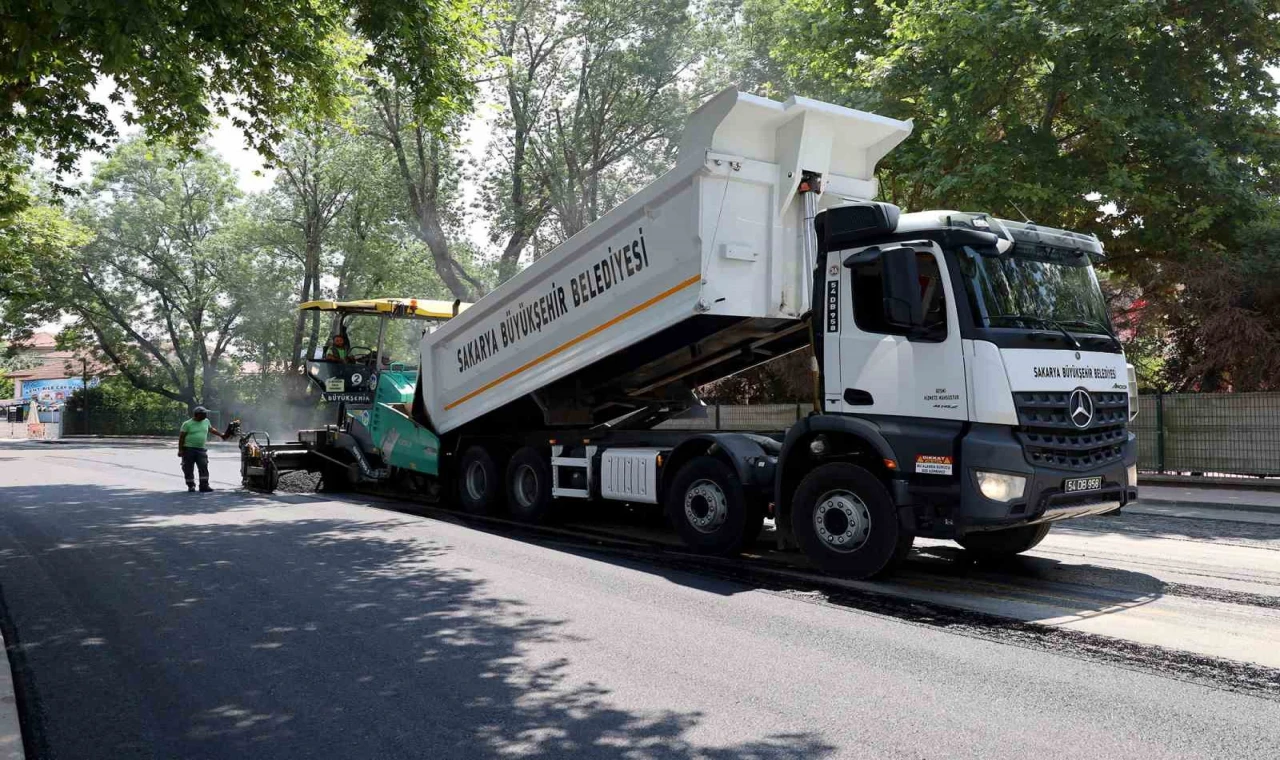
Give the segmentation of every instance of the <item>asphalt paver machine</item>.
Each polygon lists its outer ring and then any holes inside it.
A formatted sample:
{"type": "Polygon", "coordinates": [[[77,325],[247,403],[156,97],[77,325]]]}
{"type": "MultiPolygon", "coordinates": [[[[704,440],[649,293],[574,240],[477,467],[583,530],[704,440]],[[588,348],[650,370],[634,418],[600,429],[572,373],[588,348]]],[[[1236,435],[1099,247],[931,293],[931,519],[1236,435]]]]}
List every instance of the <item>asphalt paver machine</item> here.
{"type": "Polygon", "coordinates": [[[268,430],[249,430],[240,436],[242,483],[251,490],[273,492],[279,485],[281,474],[300,471],[320,474],[326,488],[340,488],[359,482],[387,480],[395,471],[410,489],[430,491],[431,481],[419,476],[435,476],[438,442],[433,433],[411,420],[419,368],[415,357],[407,363],[394,357],[396,347],[416,354],[417,340],[470,305],[459,302],[403,298],[381,298],[350,301],[315,300],[301,304],[299,310],[332,314],[328,337],[320,355],[306,362],[306,381],[321,394],[322,401],[336,407],[336,421],[324,427],[298,431],[294,441],[273,441],[268,430]],[[394,334],[412,334],[402,347],[394,345],[392,325],[412,323],[411,328],[394,334]],[[359,345],[360,335],[368,336],[371,345],[359,345]]]}

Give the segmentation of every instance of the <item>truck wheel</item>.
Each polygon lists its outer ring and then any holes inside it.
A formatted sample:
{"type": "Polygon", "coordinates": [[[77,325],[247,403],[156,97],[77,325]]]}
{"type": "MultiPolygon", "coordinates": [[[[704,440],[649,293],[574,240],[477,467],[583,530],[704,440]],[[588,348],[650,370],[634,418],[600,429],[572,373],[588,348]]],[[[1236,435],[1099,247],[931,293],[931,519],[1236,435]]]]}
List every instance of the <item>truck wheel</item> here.
{"type": "Polygon", "coordinates": [[[553,503],[551,470],[547,458],[535,447],[524,447],[516,452],[509,461],[506,471],[507,502],[511,514],[519,520],[532,523],[542,523],[549,514],[553,503]]]}
{"type": "Polygon", "coordinates": [[[480,515],[491,515],[497,513],[502,506],[503,496],[502,476],[494,459],[487,449],[479,445],[473,445],[465,450],[460,460],[458,472],[459,501],[465,512],[480,515]]]}
{"type": "Polygon", "coordinates": [[[805,554],[824,571],[847,578],[862,579],[892,572],[906,558],[914,537],[901,528],[895,506],[884,485],[867,469],[848,463],[831,463],[816,468],[802,480],[793,497],[791,515],[793,533],[805,554]]]}
{"type": "Polygon", "coordinates": [[[666,509],[668,517],[686,544],[698,551],[713,554],[732,554],[741,550],[745,542],[758,536],[763,520],[763,510],[759,499],[749,494],[732,468],[723,462],[711,456],[700,456],[688,462],[680,469],[667,494],[666,509]]]}
{"type": "Polygon", "coordinates": [[[1009,557],[1029,550],[1039,544],[1051,529],[1051,522],[995,531],[970,533],[957,539],[957,543],[980,559],[995,559],[1009,557]]]}

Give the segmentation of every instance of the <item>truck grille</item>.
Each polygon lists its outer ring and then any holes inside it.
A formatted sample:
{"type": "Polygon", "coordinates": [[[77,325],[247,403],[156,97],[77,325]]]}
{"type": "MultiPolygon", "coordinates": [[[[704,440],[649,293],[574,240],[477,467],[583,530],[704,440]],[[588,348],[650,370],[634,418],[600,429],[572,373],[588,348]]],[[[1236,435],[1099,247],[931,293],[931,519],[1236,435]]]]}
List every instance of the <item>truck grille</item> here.
{"type": "Polygon", "coordinates": [[[1088,470],[1120,460],[1123,455],[1123,446],[1127,440],[1128,393],[1091,393],[1095,408],[1092,421],[1085,429],[1078,428],[1069,417],[1070,392],[1014,393],[1019,425],[1016,434],[1023,447],[1026,458],[1033,464],[1073,470],[1088,470]]]}

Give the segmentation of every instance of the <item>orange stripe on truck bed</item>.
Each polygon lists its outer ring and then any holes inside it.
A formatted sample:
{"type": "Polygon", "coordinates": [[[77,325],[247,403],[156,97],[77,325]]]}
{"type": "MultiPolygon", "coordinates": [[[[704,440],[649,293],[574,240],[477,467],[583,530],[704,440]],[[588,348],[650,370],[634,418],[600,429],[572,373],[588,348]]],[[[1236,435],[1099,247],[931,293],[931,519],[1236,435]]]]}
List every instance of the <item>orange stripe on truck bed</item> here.
{"type": "Polygon", "coordinates": [[[485,384],[445,406],[446,411],[456,407],[517,375],[530,369],[581,342],[652,306],[678,292],[700,281],[702,275],[695,275],[681,282],[669,289],[647,300],[536,358],[490,382],[485,384]]]}

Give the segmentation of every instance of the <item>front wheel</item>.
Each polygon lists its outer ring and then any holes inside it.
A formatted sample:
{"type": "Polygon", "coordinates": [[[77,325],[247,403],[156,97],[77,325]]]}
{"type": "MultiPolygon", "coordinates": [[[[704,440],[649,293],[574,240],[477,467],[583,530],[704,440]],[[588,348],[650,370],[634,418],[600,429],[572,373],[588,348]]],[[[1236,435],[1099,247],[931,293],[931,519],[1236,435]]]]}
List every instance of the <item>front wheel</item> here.
{"type": "Polygon", "coordinates": [[[793,532],[804,553],[825,572],[848,578],[862,579],[892,572],[907,556],[914,537],[901,527],[892,499],[882,482],[866,469],[849,463],[831,463],[816,468],[802,480],[792,500],[791,519],[793,532]]]}
{"type": "Polygon", "coordinates": [[[1010,557],[1032,549],[1042,541],[1051,529],[1051,523],[1045,523],[995,531],[972,533],[957,539],[957,543],[971,553],[982,559],[997,559],[1010,557]]]}
{"type": "Polygon", "coordinates": [[[667,494],[666,509],[668,517],[687,545],[704,553],[723,555],[736,553],[759,535],[763,522],[763,511],[760,499],[749,493],[734,470],[722,461],[710,456],[698,456],[680,468],[667,494]]]}

